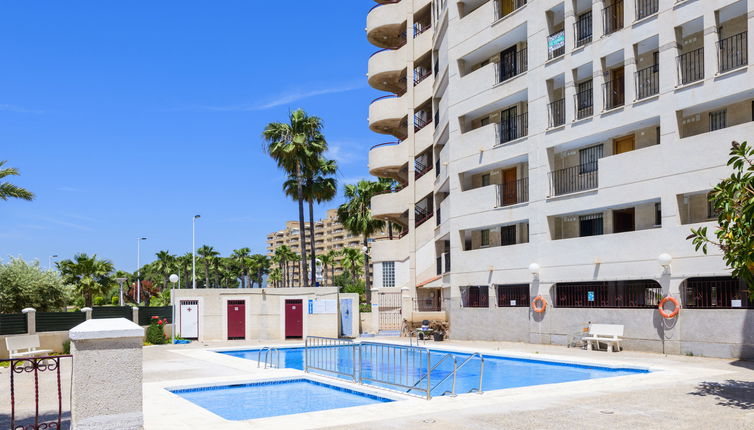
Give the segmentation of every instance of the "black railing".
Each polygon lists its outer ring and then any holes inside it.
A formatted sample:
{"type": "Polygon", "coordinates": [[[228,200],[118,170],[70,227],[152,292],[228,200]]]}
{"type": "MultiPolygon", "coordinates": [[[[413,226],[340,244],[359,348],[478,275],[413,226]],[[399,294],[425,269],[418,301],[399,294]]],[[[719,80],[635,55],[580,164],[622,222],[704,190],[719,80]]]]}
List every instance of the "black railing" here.
{"type": "Polygon", "coordinates": [[[418,115],[414,115],[414,129],[415,133],[419,131],[431,123],[431,121],[422,116],[418,115]]]}
{"type": "Polygon", "coordinates": [[[413,37],[415,38],[417,37],[431,28],[431,21],[425,23],[423,22],[415,22],[413,25],[413,37]]]}
{"type": "Polygon", "coordinates": [[[444,260],[444,268],[445,272],[443,273],[447,273],[451,271],[451,259],[450,252],[447,252],[443,254],[444,260]]]}
{"type": "Polygon", "coordinates": [[[719,73],[723,73],[747,65],[748,61],[747,46],[747,32],[745,31],[723,39],[717,42],[718,69],[719,73]]]}
{"type": "Polygon", "coordinates": [[[497,8],[496,14],[496,18],[500,19],[508,15],[527,4],[527,0],[496,0],[495,4],[497,8]]]}
{"type": "Polygon", "coordinates": [[[417,206],[415,209],[415,227],[418,227],[429,219],[433,217],[433,211],[430,209],[425,209],[417,206]]]}
{"type": "Polygon", "coordinates": [[[428,172],[432,170],[432,162],[431,158],[425,157],[422,157],[415,159],[414,163],[415,171],[415,180],[417,180],[423,176],[428,172]]]}
{"type": "Polygon", "coordinates": [[[438,297],[434,297],[418,298],[413,299],[414,308],[413,310],[417,312],[437,312],[441,311],[441,300],[438,294],[438,297]]]}
{"type": "Polygon", "coordinates": [[[528,48],[523,48],[508,56],[502,56],[497,70],[498,74],[498,83],[506,81],[527,71],[528,69],[528,48]]]}
{"type": "Polygon", "coordinates": [[[556,307],[570,308],[656,308],[663,296],[661,286],[654,280],[631,280],[629,281],[588,282],[580,283],[559,283],[555,284],[556,307]]]}
{"type": "Polygon", "coordinates": [[[414,71],[414,86],[418,85],[420,83],[428,77],[432,75],[432,70],[429,68],[415,68],[414,71]]]}
{"type": "Polygon", "coordinates": [[[565,99],[560,99],[553,102],[548,105],[548,115],[549,127],[551,128],[559,126],[565,124],[565,99]]]}
{"type": "Polygon", "coordinates": [[[754,302],[749,299],[748,291],[744,283],[735,278],[721,277],[711,277],[707,278],[691,278],[687,280],[682,290],[683,302],[683,306],[687,308],[710,309],[727,309],[738,308],[747,309],[754,308],[754,302]]]}
{"type": "Polygon", "coordinates": [[[0,335],[26,334],[28,332],[27,321],[27,315],[22,313],[15,313],[11,314],[0,314],[0,335]]]}
{"type": "Polygon", "coordinates": [[[528,307],[530,299],[530,289],[528,284],[517,284],[513,285],[496,285],[497,297],[497,307],[528,307]]]}
{"type": "Polygon", "coordinates": [[[635,4],[636,20],[640,20],[652,15],[658,12],[659,8],[659,0],[635,0],[635,4]]]}
{"type": "Polygon", "coordinates": [[[503,119],[500,124],[500,144],[502,144],[524,137],[528,135],[528,113],[524,113],[519,115],[503,119]]]}
{"type": "Polygon", "coordinates": [[[436,259],[436,275],[438,275],[438,276],[443,274],[443,267],[442,260],[442,256],[437,256],[436,259]]]}
{"type": "Polygon", "coordinates": [[[441,163],[439,157],[436,161],[435,159],[435,177],[439,177],[440,173],[441,163]]]}
{"type": "Polygon", "coordinates": [[[503,183],[498,185],[497,202],[497,207],[501,207],[526,202],[529,200],[528,176],[517,180],[503,183]]]}
{"type": "Polygon", "coordinates": [[[593,115],[593,92],[592,88],[590,88],[576,93],[574,96],[574,100],[575,114],[576,119],[581,119],[589,117],[593,115]]]}
{"type": "Polygon", "coordinates": [[[575,46],[579,47],[591,42],[593,33],[592,13],[593,12],[589,11],[579,16],[577,20],[574,24],[574,34],[575,46]]]}
{"type": "Polygon", "coordinates": [[[636,98],[639,100],[653,96],[659,93],[659,65],[654,65],[640,70],[635,73],[636,89],[636,98]]]}
{"type": "Polygon", "coordinates": [[[550,195],[555,196],[593,189],[598,187],[598,162],[591,162],[576,166],[557,170],[550,172],[550,195]]]}
{"type": "Polygon", "coordinates": [[[623,79],[616,79],[618,80],[606,81],[603,85],[603,96],[604,110],[610,110],[624,105],[625,101],[625,83],[623,79]]]}
{"type": "Polygon", "coordinates": [[[603,24],[604,34],[608,35],[622,29],[624,25],[624,5],[622,0],[614,0],[613,3],[603,9],[603,24]]]}
{"type": "Polygon", "coordinates": [[[704,79],[704,49],[703,47],[682,54],[677,57],[678,75],[678,81],[681,85],[685,85],[691,83],[704,79]]]}
{"type": "Polygon", "coordinates": [[[548,36],[547,42],[548,44],[548,60],[553,60],[551,59],[557,58],[565,54],[565,31],[561,30],[548,36]],[[560,46],[556,48],[551,48],[551,46],[556,46],[560,45],[560,46]]]}

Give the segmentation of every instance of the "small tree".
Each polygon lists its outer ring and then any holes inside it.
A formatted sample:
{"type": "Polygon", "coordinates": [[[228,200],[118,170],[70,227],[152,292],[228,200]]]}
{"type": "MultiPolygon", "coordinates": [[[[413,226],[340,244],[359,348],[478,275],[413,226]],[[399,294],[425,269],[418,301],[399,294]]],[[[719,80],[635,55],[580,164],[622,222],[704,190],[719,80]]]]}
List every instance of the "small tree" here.
{"type": "Polygon", "coordinates": [[[52,311],[59,310],[65,303],[65,288],[63,280],[57,272],[51,271],[43,271],[37,261],[30,264],[19,258],[12,258],[8,263],[0,264],[0,313],[14,313],[28,307],[34,308],[38,311],[52,311]]]}
{"type": "Polygon", "coordinates": [[[716,246],[723,252],[723,257],[726,264],[732,271],[733,276],[743,280],[748,286],[750,296],[754,299],[754,149],[745,142],[741,143],[733,142],[728,163],[734,170],[730,177],[722,180],[712,191],[709,198],[717,215],[718,226],[715,232],[716,240],[708,238],[707,226],[696,229],[691,229],[691,234],[686,238],[692,240],[696,250],[700,250],[707,254],[709,244],[716,246]]]}

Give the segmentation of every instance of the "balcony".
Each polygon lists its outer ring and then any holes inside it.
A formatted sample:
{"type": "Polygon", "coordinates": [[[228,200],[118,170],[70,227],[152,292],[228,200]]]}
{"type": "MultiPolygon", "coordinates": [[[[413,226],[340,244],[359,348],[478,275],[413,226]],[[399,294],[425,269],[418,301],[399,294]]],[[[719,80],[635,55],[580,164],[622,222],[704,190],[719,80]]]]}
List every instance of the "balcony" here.
{"type": "Polygon", "coordinates": [[[367,23],[366,28],[368,41],[376,46],[385,47],[396,47],[405,44],[406,37],[405,34],[405,4],[398,0],[394,0],[377,5],[370,10],[367,16],[367,23]]]}
{"type": "Polygon", "coordinates": [[[436,257],[436,275],[442,275],[451,271],[451,267],[450,252],[446,252],[436,257]]]}
{"type": "Polygon", "coordinates": [[[386,142],[372,147],[369,152],[369,156],[368,165],[370,174],[381,177],[388,177],[396,179],[405,180],[405,178],[400,175],[400,171],[405,167],[408,157],[408,145],[397,142],[386,142]]]}
{"type": "Polygon", "coordinates": [[[497,69],[497,77],[496,81],[500,83],[504,82],[527,71],[528,69],[528,52],[527,48],[523,48],[517,51],[510,50],[504,51],[501,55],[501,60],[497,69]]]}
{"type": "Polygon", "coordinates": [[[615,79],[610,81],[606,81],[602,86],[603,90],[603,105],[605,111],[611,110],[623,106],[625,102],[625,83],[623,79],[615,79]]]}
{"type": "Polygon", "coordinates": [[[588,11],[579,16],[574,24],[574,35],[575,45],[577,48],[585,45],[591,42],[593,33],[592,12],[588,11]]]}
{"type": "Polygon", "coordinates": [[[415,68],[413,74],[413,80],[414,86],[416,86],[429,77],[432,76],[432,69],[428,67],[426,68],[415,68]]]}
{"type": "Polygon", "coordinates": [[[565,124],[565,99],[561,99],[553,102],[548,105],[548,124],[549,128],[557,127],[565,124]]]}
{"type": "Polygon", "coordinates": [[[717,44],[718,69],[719,73],[723,73],[748,65],[748,54],[747,31],[719,40],[717,44]]]}
{"type": "Polygon", "coordinates": [[[372,101],[369,108],[369,125],[371,130],[383,134],[391,134],[401,139],[407,138],[404,120],[407,112],[406,101],[405,97],[398,97],[394,95],[386,95],[372,101]]]}
{"type": "Polygon", "coordinates": [[[408,209],[409,205],[410,190],[405,188],[397,188],[386,193],[375,195],[371,201],[371,210],[372,216],[382,218],[390,218],[397,219],[408,209]]]}
{"type": "Polygon", "coordinates": [[[589,88],[576,93],[574,96],[575,117],[577,120],[591,117],[593,114],[593,90],[589,88]]]}
{"type": "Polygon", "coordinates": [[[424,208],[420,206],[415,206],[414,210],[415,214],[415,227],[418,227],[433,217],[434,212],[432,208],[424,208]]]}
{"type": "Polygon", "coordinates": [[[497,185],[497,198],[496,207],[503,207],[526,202],[529,202],[529,197],[528,176],[517,180],[497,185]]]}
{"type": "Polygon", "coordinates": [[[703,47],[682,54],[677,57],[678,77],[678,81],[679,85],[686,85],[695,82],[700,81],[704,79],[704,49],[703,47]]]}
{"type": "Polygon", "coordinates": [[[603,30],[604,35],[609,35],[623,28],[624,26],[624,7],[623,0],[614,0],[613,3],[607,6],[602,10],[603,16],[603,30]]]}
{"type": "Polygon", "coordinates": [[[635,73],[636,97],[637,100],[641,100],[659,94],[659,65],[654,65],[640,70],[635,73]]]}
{"type": "Polygon", "coordinates": [[[496,19],[500,19],[504,18],[527,4],[527,0],[495,0],[495,15],[496,19]]]}
{"type": "Polygon", "coordinates": [[[408,258],[409,242],[409,238],[406,231],[394,235],[392,240],[387,237],[377,238],[371,245],[371,249],[370,254],[372,261],[376,262],[385,261],[402,261],[408,258]]]}
{"type": "Polygon", "coordinates": [[[636,21],[641,20],[657,13],[659,9],[659,0],[635,0],[635,11],[636,21]]]}
{"type": "Polygon", "coordinates": [[[405,59],[407,52],[405,47],[397,50],[389,49],[384,49],[376,52],[369,58],[368,65],[368,82],[371,87],[379,90],[397,93],[403,93],[406,89],[406,82],[405,75],[406,63],[405,59]]]}
{"type": "Polygon", "coordinates": [[[528,135],[528,111],[519,115],[514,116],[510,116],[507,118],[502,120],[499,126],[500,132],[500,144],[504,144],[526,136],[528,135]]]}
{"type": "Polygon", "coordinates": [[[572,167],[556,170],[549,173],[550,179],[550,196],[557,196],[579,192],[598,188],[598,162],[595,161],[572,167]]]}

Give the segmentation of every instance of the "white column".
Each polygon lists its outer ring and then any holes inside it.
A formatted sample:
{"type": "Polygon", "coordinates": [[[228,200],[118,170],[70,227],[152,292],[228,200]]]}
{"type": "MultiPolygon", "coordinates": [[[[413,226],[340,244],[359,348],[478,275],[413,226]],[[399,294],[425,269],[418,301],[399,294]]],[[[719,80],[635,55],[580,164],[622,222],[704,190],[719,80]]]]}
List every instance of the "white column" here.
{"type": "Polygon", "coordinates": [[[84,312],[86,315],[86,320],[88,320],[92,319],[92,308],[90,307],[86,307],[81,309],[81,312],[84,312]]]}
{"type": "Polygon", "coordinates": [[[30,307],[22,310],[22,313],[26,314],[27,320],[27,334],[31,335],[36,333],[36,310],[30,307]]]}
{"type": "Polygon", "coordinates": [[[142,385],[142,350],[144,329],[124,318],[113,319],[92,319],[80,324],[69,331],[73,358],[71,404],[72,428],[78,430],[112,429],[127,430],[143,430],[142,385]]]}

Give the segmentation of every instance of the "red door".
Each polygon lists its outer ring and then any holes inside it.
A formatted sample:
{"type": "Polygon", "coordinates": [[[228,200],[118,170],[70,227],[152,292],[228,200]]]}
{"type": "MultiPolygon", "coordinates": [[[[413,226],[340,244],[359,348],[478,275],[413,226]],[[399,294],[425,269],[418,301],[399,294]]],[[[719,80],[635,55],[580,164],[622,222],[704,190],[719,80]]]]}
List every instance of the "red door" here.
{"type": "Polygon", "coordinates": [[[303,307],[302,300],[285,300],[285,338],[299,338],[303,337],[303,307]]]}
{"type": "Polygon", "coordinates": [[[228,339],[245,339],[245,300],[229,300],[227,303],[227,315],[228,339]]]}

